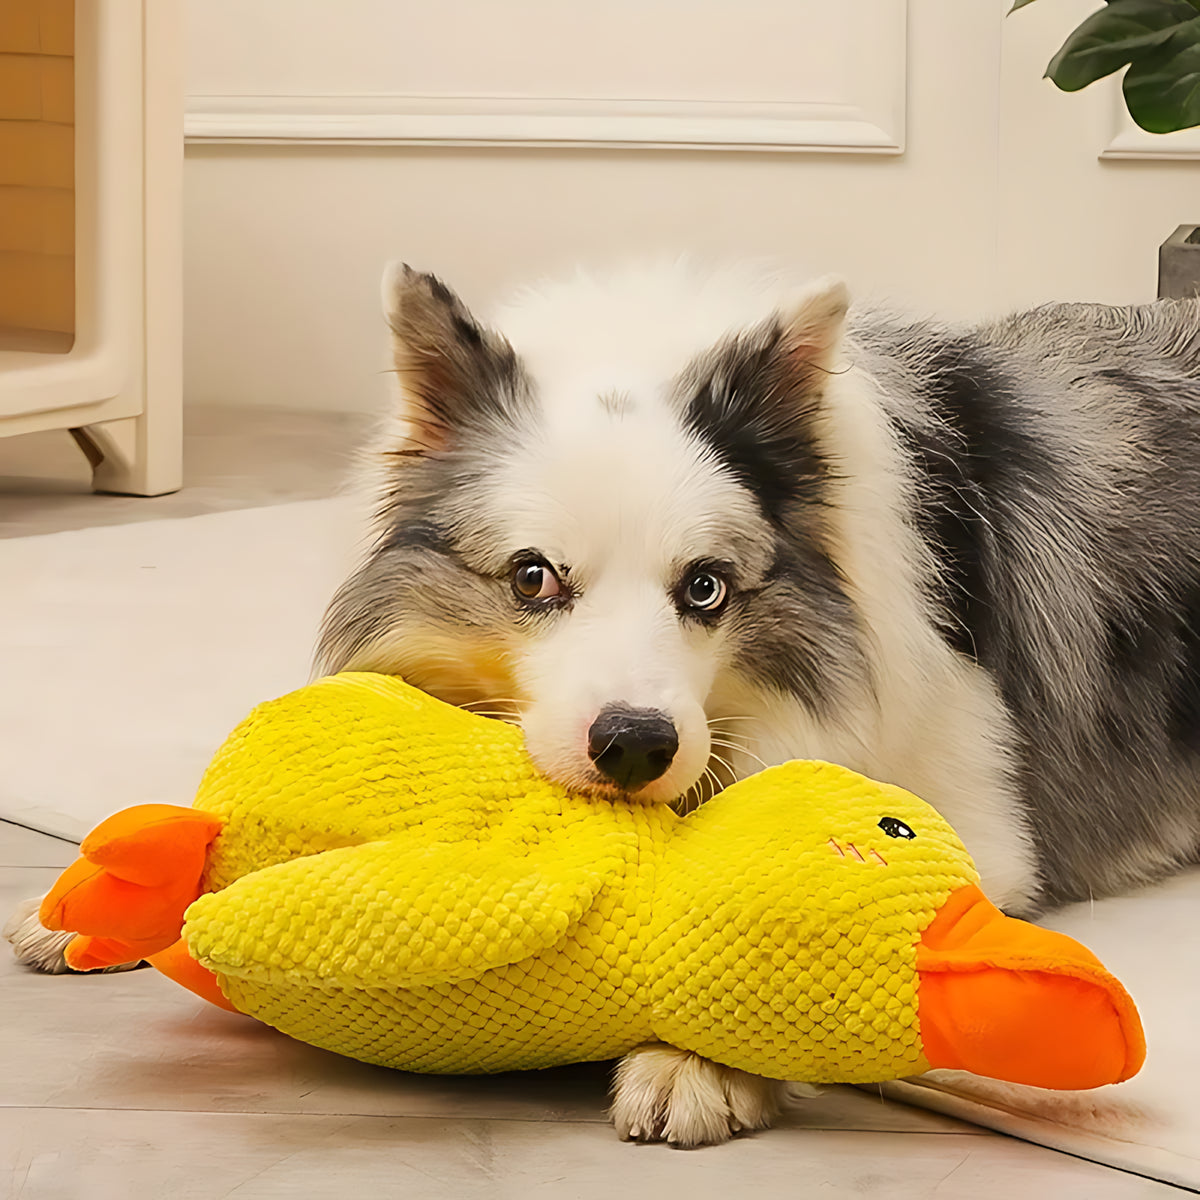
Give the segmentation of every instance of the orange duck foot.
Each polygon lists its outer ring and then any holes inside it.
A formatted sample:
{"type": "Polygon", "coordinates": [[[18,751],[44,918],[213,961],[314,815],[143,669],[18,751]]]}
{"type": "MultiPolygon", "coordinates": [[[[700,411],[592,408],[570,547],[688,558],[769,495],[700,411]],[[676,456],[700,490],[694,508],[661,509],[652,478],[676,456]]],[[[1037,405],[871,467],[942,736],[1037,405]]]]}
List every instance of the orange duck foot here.
{"type": "Polygon", "coordinates": [[[64,872],[40,905],[39,918],[45,928],[83,933],[67,947],[66,961],[77,970],[90,970],[148,958],[178,941],[187,907],[199,896],[208,848],[223,826],[219,817],[192,808],[164,805],[144,805],[127,809],[102,822],[81,845],[82,857],[64,872]]]}

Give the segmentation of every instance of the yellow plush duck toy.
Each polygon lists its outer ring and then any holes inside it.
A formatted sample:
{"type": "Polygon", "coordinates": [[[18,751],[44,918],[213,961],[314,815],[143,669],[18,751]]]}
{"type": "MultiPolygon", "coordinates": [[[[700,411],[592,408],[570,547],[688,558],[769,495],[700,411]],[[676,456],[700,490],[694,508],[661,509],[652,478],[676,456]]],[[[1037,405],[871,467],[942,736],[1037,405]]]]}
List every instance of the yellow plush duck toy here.
{"type": "Polygon", "coordinates": [[[612,1058],[654,1039],[763,1076],[814,1082],[869,1082],[950,1066],[1044,1087],[1084,1088],[1125,1079],[1140,1067],[1145,1048],[1136,1011],[1126,993],[1087,950],[1067,937],[1003,916],[982,896],[971,860],[949,825],[922,800],[829,763],[797,762],[765,770],[682,818],[664,806],[575,795],[538,774],[516,728],[450,707],[391,677],[344,673],[258,707],[217,753],[191,809],[154,805],[125,810],[95,830],[41,907],[44,925],[78,931],[67,960],[82,970],[143,958],[214,1002],[256,1017],[301,1040],[373,1063],[423,1072],[491,1072],[612,1058]]]}

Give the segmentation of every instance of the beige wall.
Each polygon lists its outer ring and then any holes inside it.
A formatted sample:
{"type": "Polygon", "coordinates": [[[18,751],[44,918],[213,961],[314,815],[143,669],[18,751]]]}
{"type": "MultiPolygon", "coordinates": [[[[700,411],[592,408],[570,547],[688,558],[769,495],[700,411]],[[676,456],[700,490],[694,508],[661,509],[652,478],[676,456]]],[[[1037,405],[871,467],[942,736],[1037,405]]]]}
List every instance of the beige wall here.
{"type": "MultiPolygon", "coordinates": [[[[1111,90],[1065,96],[1040,79],[1046,61],[1074,22],[1096,6],[1093,0],[1045,0],[1005,21],[1009,0],[909,0],[906,37],[890,62],[901,74],[907,130],[903,155],[704,150],[191,144],[186,165],[186,389],[190,400],[370,409],[386,394],[376,285],[383,260],[397,255],[440,273],[471,302],[483,306],[511,283],[568,264],[646,251],[689,249],[706,254],[771,256],[846,276],[859,294],[957,318],[1060,297],[1136,302],[1154,295],[1157,245],[1180,222],[1200,219],[1200,164],[1193,161],[1102,161],[1099,156],[1121,128],[1111,90]]],[[[216,61],[222,6],[214,0],[193,0],[193,93],[255,91],[253,54],[216,61]]],[[[379,90],[386,60],[342,39],[327,60],[313,62],[314,92],[379,90]],[[365,63],[366,83],[353,83],[355,61],[365,63]]],[[[296,89],[315,53],[310,28],[302,62],[279,62],[278,30],[260,91],[296,89]]],[[[404,75],[403,43],[397,30],[395,72],[404,75]]],[[[371,0],[354,0],[365,27],[371,0]]]]}
{"type": "Polygon", "coordinates": [[[0,342],[7,346],[41,345],[45,341],[32,333],[70,334],[74,330],[73,7],[70,0],[5,0],[0,6],[0,342]]]}

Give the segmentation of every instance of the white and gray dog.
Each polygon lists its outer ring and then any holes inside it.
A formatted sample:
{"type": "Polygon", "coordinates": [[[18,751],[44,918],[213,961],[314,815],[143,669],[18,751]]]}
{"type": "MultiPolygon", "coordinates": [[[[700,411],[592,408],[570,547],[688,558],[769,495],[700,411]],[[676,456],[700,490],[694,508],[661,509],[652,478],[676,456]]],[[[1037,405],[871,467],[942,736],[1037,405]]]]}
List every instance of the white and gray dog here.
{"type": "MultiPolygon", "coordinates": [[[[449,701],[519,722],[540,767],[563,783],[607,795],[692,804],[760,766],[802,756],[830,759],[922,794],[953,822],[976,859],[989,895],[1013,913],[1115,892],[1197,859],[1200,814],[1200,304],[1167,302],[1130,309],[1060,304],[969,329],[867,311],[850,315],[844,286],[831,280],[794,290],[738,272],[701,272],[676,264],[576,279],[530,292],[482,325],[438,279],[401,267],[384,284],[400,388],[399,408],[374,460],[375,541],[327,611],[320,667],[393,672],[449,701]]],[[[646,1046],[619,1066],[613,1114],[622,1135],[694,1146],[770,1122],[778,1087],[662,1046],[646,1046]]]]}

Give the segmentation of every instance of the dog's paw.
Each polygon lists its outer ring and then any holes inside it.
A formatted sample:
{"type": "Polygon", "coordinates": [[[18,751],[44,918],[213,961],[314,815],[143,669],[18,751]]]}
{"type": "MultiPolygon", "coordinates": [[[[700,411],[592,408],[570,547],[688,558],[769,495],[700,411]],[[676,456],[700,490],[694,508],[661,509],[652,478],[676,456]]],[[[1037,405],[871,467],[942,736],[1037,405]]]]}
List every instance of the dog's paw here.
{"type": "Polygon", "coordinates": [[[718,1064],[692,1053],[663,1044],[649,1044],[630,1053],[619,1063],[615,1077],[611,1116],[622,1140],[663,1141],[679,1149],[722,1143],[737,1133],[769,1127],[778,1113],[787,1085],[718,1064]]]}
{"type": "MultiPolygon", "coordinates": [[[[74,937],[75,933],[49,930],[42,926],[37,916],[42,898],[33,898],[19,903],[3,929],[3,937],[12,944],[17,961],[40,972],[50,974],[74,973],[65,961],[64,954],[67,945],[74,937]]],[[[108,971],[122,971],[134,969],[141,964],[133,963],[104,969],[108,971]]]]}
{"type": "Polygon", "coordinates": [[[51,974],[66,973],[70,971],[63,956],[66,947],[74,935],[68,932],[58,932],[45,929],[37,918],[41,898],[32,898],[18,904],[3,930],[3,935],[12,945],[17,961],[36,970],[51,974]]]}

